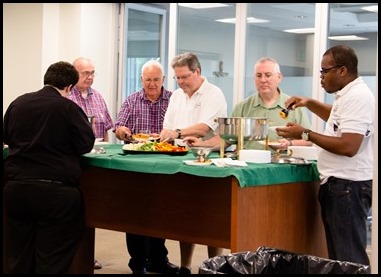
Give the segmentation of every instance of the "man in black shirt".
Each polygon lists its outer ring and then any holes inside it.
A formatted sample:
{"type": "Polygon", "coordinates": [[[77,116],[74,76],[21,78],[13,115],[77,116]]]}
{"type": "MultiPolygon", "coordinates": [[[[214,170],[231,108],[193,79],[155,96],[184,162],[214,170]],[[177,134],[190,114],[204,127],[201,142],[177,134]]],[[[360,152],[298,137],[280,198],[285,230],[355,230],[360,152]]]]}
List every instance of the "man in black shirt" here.
{"type": "Polygon", "coordinates": [[[58,62],[49,66],[44,76],[44,87],[37,91],[21,95],[10,104],[4,116],[3,129],[3,142],[9,146],[9,152],[4,165],[6,182],[3,191],[3,200],[6,253],[6,266],[9,273],[50,274],[63,274],[68,273],[79,243],[82,238],[85,225],[84,208],[82,193],[79,188],[79,181],[81,172],[80,163],[81,155],[91,151],[95,138],[90,124],[86,115],[78,105],[66,97],[79,78],[77,70],[68,62],[58,62]]]}

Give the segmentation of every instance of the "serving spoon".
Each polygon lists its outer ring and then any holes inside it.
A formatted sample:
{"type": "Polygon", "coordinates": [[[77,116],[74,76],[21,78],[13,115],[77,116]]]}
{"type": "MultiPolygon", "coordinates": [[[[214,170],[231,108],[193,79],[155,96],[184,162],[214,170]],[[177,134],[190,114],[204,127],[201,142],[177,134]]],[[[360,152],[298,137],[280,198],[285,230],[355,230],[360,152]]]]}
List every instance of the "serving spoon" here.
{"type": "Polygon", "coordinates": [[[284,119],[286,119],[288,116],[289,111],[292,110],[292,107],[295,103],[296,102],[292,103],[286,108],[282,109],[279,113],[280,117],[284,119]]]}

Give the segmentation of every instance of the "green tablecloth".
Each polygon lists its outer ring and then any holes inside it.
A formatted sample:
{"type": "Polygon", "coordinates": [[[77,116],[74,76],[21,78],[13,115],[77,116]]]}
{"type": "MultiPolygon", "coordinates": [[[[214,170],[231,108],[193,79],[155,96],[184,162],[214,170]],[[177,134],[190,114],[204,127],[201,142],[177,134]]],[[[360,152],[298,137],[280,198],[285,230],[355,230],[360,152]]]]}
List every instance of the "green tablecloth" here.
{"type": "MultiPolygon", "coordinates": [[[[112,144],[108,145],[99,145],[105,148],[106,154],[85,154],[83,157],[83,166],[88,165],[105,168],[147,173],[166,174],[184,173],[194,175],[206,177],[221,178],[231,176],[236,177],[241,187],[285,183],[318,181],[319,179],[316,163],[303,165],[283,164],[262,164],[248,163],[248,167],[218,167],[214,165],[198,166],[194,166],[186,165],[182,160],[194,160],[195,158],[191,153],[181,156],[172,156],[164,154],[124,154],[122,148],[122,144],[112,144]]],[[[218,158],[220,154],[216,152],[211,154],[210,158],[218,158]]]]}

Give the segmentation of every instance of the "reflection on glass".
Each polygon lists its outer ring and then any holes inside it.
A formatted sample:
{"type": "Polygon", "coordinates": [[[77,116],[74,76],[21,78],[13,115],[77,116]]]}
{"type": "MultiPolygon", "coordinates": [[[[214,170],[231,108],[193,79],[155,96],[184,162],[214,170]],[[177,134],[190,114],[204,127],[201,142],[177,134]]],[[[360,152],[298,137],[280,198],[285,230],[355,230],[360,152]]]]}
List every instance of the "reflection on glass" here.
{"type": "MultiPolygon", "coordinates": [[[[328,42],[327,48],[341,44],[345,44],[353,48],[358,56],[359,64],[358,63],[359,74],[368,85],[375,95],[376,91],[376,74],[378,23],[378,12],[367,11],[367,7],[378,6],[378,3],[329,3],[329,19],[328,42]],[[360,39],[356,40],[355,36],[360,39]]],[[[333,97],[325,93],[325,100],[328,104],[333,102],[333,97]]]]}
{"type": "Polygon", "coordinates": [[[126,27],[127,31],[125,35],[126,39],[126,58],[124,61],[126,69],[124,72],[123,84],[124,82],[122,100],[128,95],[134,93],[142,88],[141,79],[141,68],[144,63],[152,59],[162,62],[164,60],[162,48],[162,38],[161,34],[163,33],[162,27],[162,23],[165,22],[165,9],[147,8],[147,6],[128,3],[127,8],[128,19],[126,23],[126,27]]]}
{"type": "Polygon", "coordinates": [[[233,81],[234,59],[235,24],[219,22],[215,20],[226,18],[236,18],[236,3],[224,3],[228,6],[213,8],[197,9],[180,6],[178,8],[178,43],[177,54],[188,52],[193,52],[197,54],[201,64],[201,74],[207,78],[209,82],[214,84],[221,88],[224,94],[228,104],[228,114],[231,113],[233,100],[233,81]]]}

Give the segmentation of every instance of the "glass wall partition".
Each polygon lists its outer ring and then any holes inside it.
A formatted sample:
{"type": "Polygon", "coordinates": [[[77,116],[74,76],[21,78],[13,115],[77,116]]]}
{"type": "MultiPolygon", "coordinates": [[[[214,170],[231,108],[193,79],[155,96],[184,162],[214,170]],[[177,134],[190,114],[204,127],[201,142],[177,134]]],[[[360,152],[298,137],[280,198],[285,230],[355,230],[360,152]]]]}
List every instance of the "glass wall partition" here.
{"type": "Polygon", "coordinates": [[[122,44],[124,49],[122,62],[124,70],[122,80],[123,87],[121,99],[119,105],[120,106],[124,98],[128,95],[142,88],[140,77],[142,65],[149,60],[154,59],[160,62],[165,67],[167,59],[166,45],[167,23],[167,10],[160,7],[130,3],[125,3],[125,15],[124,33],[125,42],[122,44]]]}
{"type": "Polygon", "coordinates": [[[177,54],[188,52],[193,52],[197,54],[200,60],[202,73],[210,82],[221,88],[229,105],[228,114],[231,112],[233,95],[233,81],[235,30],[236,3],[222,3],[218,4],[208,3],[199,3],[187,5],[178,2],[178,21],[177,44],[177,54]],[[220,20],[229,20],[228,24],[220,20]]]}
{"type": "MultiPolygon", "coordinates": [[[[375,95],[377,81],[376,77],[377,59],[378,31],[378,3],[329,3],[329,10],[328,48],[336,45],[343,44],[350,46],[355,50],[358,56],[359,64],[359,75],[364,79],[375,95]]],[[[327,94],[325,98],[327,102],[332,103],[334,96],[327,94]]]]}
{"type": "Polygon", "coordinates": [[[315,19],[315,3],[256,3],[248,5],[247,20],[246,58],[245,89],[245,98],[251,95],[256,91],[253,78],[255,62],[262,57],[271,57],[278,61],[283,77],[280,88],[283,92],[289,95],[300,95],[312,97],[313,51],[315,19]]]}
{"type": "MultiPolygon", "coordinates": [[[[327,48],[338,43],[344,43],[354,48],[359,55],[360,73],[375,92],[375,72],[377,55],[378,13],[362,9],[374,4],[348,3],[222,3],[218,5],[211,3],[194,3],[187,7],[184,3],[149,3],[138,7],[145,6],[153,11],[137,9],[135,4],[125,4],[133,8],[128,14],[127,54],[129,71],[125,74],[126,83],[139,84],[136,80],[140,74],[139,68],[144,61],[159,56],[166,65],[170,64],[170,57],[188,51],[196,52],[201,60],[202,74],[223,90],[228,103],[228,115],[235,104],[255,92],[253,77],[253,67],[256,60],[264,56],[274,57],[279,63],[284,77],[280,88],[289,95],[303,95],[329,101],[322,91],[318,82],[321,56],[327,48]],[[355,34],[368,39],[359,41],[338,41],[327,38],[326,33],[329,37],[344,34],[355,34]],[[329,6],[329,18],[324,14],[319,18],[319,11],[329,6]],[[140,28],[140,42],[133,32],[135,24],[140,28]],[[175,32],[169,34],[170,24],[176,24],[175,32]],[[322,42],[319,48],[314,34],[319,34],[318,41],[322,42]],[[243,56],[242,60],[237,59],[237,53],[243,56]],[[170,5],[176,5],[176,10],[170,9],[170,5]],[[169,46],[167,40],[174,37],[169,46]],[[174,49],[168,54],[168,48],[174,49]],[[150,41],[152,35],[156,37],[150,41]],[[236,83],[243,84],[236,87],[236,83]],[[325,26],[329,26],[327,31],[325,26]]],[[[171,87],[177,87],[175,81],[171,87]]]]}
{"type": "Polygon", "coordinates": [[[177,54],[187,51],[192,51],[198,53],[201,59],[203,73],[209,80],[222,88],[228,103],[228,115],[236,103],[251,95],[255,90],[253,79],[253,67],[256,60],[264,56],[274,57],[280,63],[282,72],[285,76],[280,87],[287,93],[293,95],[301,95],[312,96],[313,45],[315,18],[315,4],[304,3],[300,4],[290,3],[258,3],[254,4],[240,3],[225,3],[222,7],[206,8],[184,7],[182,3],[178,3],[177,54]],[[244,51],[244,60],[236,60],[236,52],[244,51]],[[242,82],[243,86],[233,86],[234,82],[242,82]],[[242,15],[246,17],[246,21],[241,19],[242,15]],[[242,30],[247,30],[242,34],[238,32],[242,30]],[[237,31],[236,24],[240,24],[237,31]],[[244,35],[244,39],[239,38],[244,35]]]}

